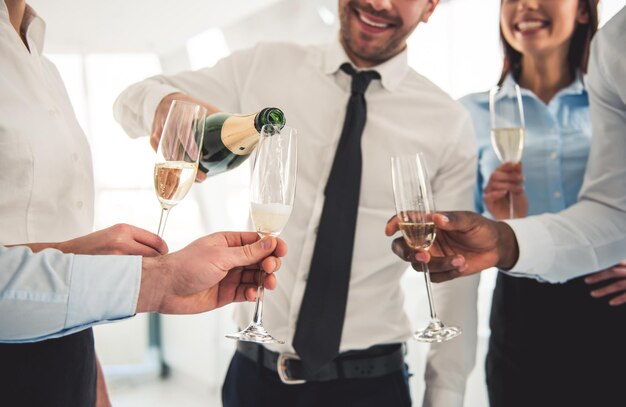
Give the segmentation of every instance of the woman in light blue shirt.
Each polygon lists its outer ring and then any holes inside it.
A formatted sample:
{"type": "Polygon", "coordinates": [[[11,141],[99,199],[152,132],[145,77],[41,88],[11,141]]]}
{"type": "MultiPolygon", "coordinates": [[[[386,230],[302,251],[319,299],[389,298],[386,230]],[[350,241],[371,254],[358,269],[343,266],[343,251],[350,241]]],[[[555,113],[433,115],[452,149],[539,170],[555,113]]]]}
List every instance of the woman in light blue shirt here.
{"type": "MultiPolygon", "coordinates": [[[[509,217],[509,190],[513,197],[516,217],[551,212],[558,212],[575,203],[583,180],[590,146],[591,131],[588,100],[582,77],[586,70],[590,41],[597,28],[597,0],[502,0],[500,25],[505,57],[500,85],[510,89],[517,83],[521,87],[526,121],[526,140],[521,164],[501,164],[491,147],[488,93],[470,94],[461,100],[472,115],[479,147],[476,198],[476,210],[497,219],[509,217]]],[[[620,398],[616,378],[609,374],[624,365],[626,354],[622,349],[626,338],[626,308],[611,307],[604,301],[592,298],[589,287],[581,277],[562,284],[550,284],[499,272],[493,298],[490,323],[491,334],[486,364],[487,386],[492,407],[610,405],[620,398]]]]}

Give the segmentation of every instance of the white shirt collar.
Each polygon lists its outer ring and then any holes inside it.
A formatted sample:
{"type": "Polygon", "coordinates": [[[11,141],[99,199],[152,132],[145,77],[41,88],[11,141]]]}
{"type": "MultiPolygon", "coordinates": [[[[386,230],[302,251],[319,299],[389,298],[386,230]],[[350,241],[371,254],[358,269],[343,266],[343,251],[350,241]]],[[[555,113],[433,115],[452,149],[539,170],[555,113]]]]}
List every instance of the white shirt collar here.
{"type": "MultiPolygon", "coordinates": [[[[566,95],[581,95],[587,92],[584,85],[582,75],[578,70],[575,79],[571,84],[562,89],[554,96],[553,100],[566,95]]],[[[517,82],[516,81],[510,72],[504,79],[502,84],[503,92],[498,94],[497,98],[507,97],[512,98],[514,97],[514,87],[517,82]]],[[[476,99],[479,103],[489,103],[489,92],[485,92],[476,99]]],[[[520,87],[521,95],[531,97],[536,99],[537,97],[533,92],[527,89],[520,87]]]]}
{"type": "MultiPolygon", "coordinates": [[[[406,48],[398,54],[383,63],[368,69],[377,71],[381,76],[381,83],[386,90],[393,91],[399,85],[409,70],[407,52],[406,48]]],[[[324,49],[322,65],[323,72],[329,75],[333,75],[339,70],[341,65],[346,62],[352,63],[349,58],[340,42],[335,40],[324,49]]]]}
{"type": "MultiPolygon", "coordinates": [[[[43,51],[46,25],[43,20],[30,5],[26,4],[22,25],[25,30],[25,34],[30,48],[34,47],[40,55],[43,51]]],[[[4,1],[0,1],[0,21],[7,24],[11,24],[6,4],[4,1]]]]}
{"type": "MultiPolygon", "coordinates": [[[[578,70],[574,81],[564,88],[557,92],[553,99],[567,95],[578,95],[582,94],[586,92],[582,79],[582,76],[578,70]]],[[[514,97],[514,87],[517,82],[516,81],[510,72],[505,78],[502,85],[503,90],[502,97],[506,96],[511,98],[514,97]]],[[[523,96],[531,96],[536,98],[533,92],[527,89],[519,87],[523,96]]]]}
{"type": "Polygon", "coordinates": [[[36,12],[32,7],[27,4],[26,7],[24,17],[23,27],[25,27],[26,37],[30,47],[35,46],[39,54],[43,53],[46,25],[44,21],[36,12]]]}

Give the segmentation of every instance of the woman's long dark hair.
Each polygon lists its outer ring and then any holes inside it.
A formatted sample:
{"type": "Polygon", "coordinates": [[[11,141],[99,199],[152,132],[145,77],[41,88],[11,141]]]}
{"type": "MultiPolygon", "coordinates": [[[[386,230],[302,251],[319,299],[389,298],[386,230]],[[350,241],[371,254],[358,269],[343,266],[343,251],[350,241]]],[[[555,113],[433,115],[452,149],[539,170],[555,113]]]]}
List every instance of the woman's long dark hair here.
{"type": "MultiPolygon", "coordinates": [[[[585,25],[578,22],[571,39],[568,55],[568,64],[571,76],[575,77],[577,69],[586,74],[590,48],[590,43],[598,28],[598,13],[597,8],[599,0],[579,0],[579,6],[583,6],[588,14],[588,21],[585,25]]],[[[498,84],[501,85],[507,75],[512,72],[517,76],[521,67],[521,63],[522,55],[512,47],[506,40],[500,27],[500,36],[504,51],[504,59],[502,72],[498,84]]]]}

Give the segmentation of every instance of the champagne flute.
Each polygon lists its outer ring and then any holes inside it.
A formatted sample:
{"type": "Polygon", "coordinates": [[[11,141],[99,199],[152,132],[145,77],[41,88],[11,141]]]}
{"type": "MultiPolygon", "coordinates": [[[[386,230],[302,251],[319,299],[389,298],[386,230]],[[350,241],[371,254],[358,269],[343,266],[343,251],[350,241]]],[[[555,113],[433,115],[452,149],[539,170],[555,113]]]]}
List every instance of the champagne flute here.
{"type": "MultiPolygon", "coordinates": [[[[489,103],[491,123],[491,142],[495,152],[501,163],[511,162],[518,163],[521,159],[524,147],[525,129],[522,97],[519,86],[515,84],[512,90],[496,86],[492,88],[489,93],[489,103]]],[[[509,218],[515,218],[514,211],[513,197],[511,191],[508,192],[509,204],[509,218]]]]}
{"type": "MultiPolygon", "coordinates": [[[[250,209],[252,221],[259,236],[263,238],[267,236],[278,236],[285,226],[291,213],[295,192],[297,164],[297,130],[287,126],[268,124],[262,127],[261,134],[253,169],[250,192],[250,209]]],[[[245,329],[237,333],[226,335],[227,338],[260,343],[285,343],[273,337],[263,326],[262,321],[265,273],[261,270],[259,277],[257,297],[253,319],[245,329]]]]}
{"type": "Polygon", "coordinates": [[[162,208],[158,231],[158,235],[162,237],[164,232],[165,226],[170,209],[181,201],[189,191],[195,180],[202,145],[206,112],[205,108],[197,104],[178,100],[174,100],[171,105],[164,125],[158,147],[154,171],[154,179],[155,191],[162,208]]]}
{"type": "MultiPolygon", "coordinates": [[[[422,153],[412,155],[391,157],[391,162],[393,190],[397,216],[399,220],[399,228],[408,246],[414,249],[428,250],[435,240],[436,230],[432,217],[435,211],[429,178],[422,153]]],[[[424,329],[414,332],[414,339],[423,342],[440,342],[449,340],[461,334],[461,329],[454,326],[446,326],[437,316],[435,308],[428,265],[422,262],[422,267],[425,280],[430,310],[430,324],[424,329]]]]}

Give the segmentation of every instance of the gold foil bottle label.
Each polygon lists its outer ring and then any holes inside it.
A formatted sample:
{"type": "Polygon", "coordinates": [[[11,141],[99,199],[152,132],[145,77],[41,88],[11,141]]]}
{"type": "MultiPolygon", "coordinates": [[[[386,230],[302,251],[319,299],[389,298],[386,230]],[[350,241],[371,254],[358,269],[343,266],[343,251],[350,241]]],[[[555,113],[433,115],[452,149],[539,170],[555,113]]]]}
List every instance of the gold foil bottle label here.
{"type": "Polygon", "coordinates": [[[247,155],[252,152],[259,140],[259,135],[255,126],[255,120],[256,114],[245,116],[239,116],[233,115],[226,119],[221,130],[221,138],[223,143],[226,148],[236,155],[247,155]]]}

